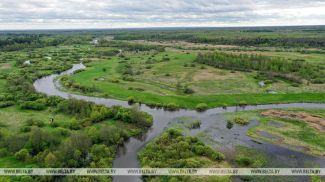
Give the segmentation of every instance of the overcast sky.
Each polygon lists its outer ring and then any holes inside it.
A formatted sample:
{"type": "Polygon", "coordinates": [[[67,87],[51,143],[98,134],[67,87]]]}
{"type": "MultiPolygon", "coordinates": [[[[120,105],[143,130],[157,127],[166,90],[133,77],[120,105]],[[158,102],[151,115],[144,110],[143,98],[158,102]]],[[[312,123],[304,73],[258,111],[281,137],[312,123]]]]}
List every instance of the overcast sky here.
{"type": "Polygon", "coordinates": [[[0,29],[51,29],[74,28],[115,28],[138,27],[167,27],[220,26],[257,26],[280,25],[325,25],[325,0],[0,0],[0,29]]]}

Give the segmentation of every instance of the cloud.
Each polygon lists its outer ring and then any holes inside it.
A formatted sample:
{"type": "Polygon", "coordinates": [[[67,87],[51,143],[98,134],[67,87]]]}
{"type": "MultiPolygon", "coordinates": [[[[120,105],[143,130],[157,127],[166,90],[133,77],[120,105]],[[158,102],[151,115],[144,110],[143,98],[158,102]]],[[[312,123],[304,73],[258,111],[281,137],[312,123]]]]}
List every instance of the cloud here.
{"type": "Polygon", "coordinates": [[[38,28],[106,28],[129,27],[181,26],[239,26],[244,25],[248,26],[261,25],[320,24],[325,24],[325,2],[318,0],[256,0],[1,0],[0,5],[0,29],[23,28],[23,29],[38,28]]]}

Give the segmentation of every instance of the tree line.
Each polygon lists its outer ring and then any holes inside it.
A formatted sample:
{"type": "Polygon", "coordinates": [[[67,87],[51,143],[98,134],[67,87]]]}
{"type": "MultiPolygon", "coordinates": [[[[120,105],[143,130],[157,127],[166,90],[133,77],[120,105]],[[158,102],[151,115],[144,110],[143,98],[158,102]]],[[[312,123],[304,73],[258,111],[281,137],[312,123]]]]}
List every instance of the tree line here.
{"type": "Polygon", "coordinates": [[[212,66],[223,69],[243,71],[257,71],[269,77],[277,77],[302,84],[303,78],[313,83],[325,83],[325,79],[321,76],[324,75],[324,72],[320,66],[313,65],[308,63],[303,60],[288,60],[280,58],[276,58],[259,55],[251,54],[235,54],[220,52],[215,52],[211,53],[204,53],[206,54],[199,53],[196,58],[195,62],[212,66]]]}

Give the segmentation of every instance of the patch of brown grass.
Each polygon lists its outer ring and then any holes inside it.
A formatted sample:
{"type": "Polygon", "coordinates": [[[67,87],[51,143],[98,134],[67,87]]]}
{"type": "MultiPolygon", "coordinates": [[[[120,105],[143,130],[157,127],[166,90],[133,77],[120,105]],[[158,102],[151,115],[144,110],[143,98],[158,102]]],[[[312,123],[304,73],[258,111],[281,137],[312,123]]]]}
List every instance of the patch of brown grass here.
{"type": "Polygon", "coordinates": [[[301,120],[306,122],[312,127],[318,130],[318,131],[325,132],[325,118],[319,116],[304,112],[294,112],[279,110],[269,110],[261,113],[262,116],[269,116],[274,117],[285,118],[301,120]]]}

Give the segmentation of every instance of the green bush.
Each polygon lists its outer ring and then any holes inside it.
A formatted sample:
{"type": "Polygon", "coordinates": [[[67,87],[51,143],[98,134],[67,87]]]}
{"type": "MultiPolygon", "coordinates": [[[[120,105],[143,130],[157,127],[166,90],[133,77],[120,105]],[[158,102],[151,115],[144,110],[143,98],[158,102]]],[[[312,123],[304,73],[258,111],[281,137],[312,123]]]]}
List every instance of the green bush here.
{"type": "Polygon", "coordinates": [[[135,103],[135,98],[133,96],[129,96],[127,99],[129,104],[131,104],[135,103]]]}
{"type": "Polygon", "coordinates": [[[233,127],[233,122],[231,120],[227,120],[227,128],[230,129],[233,127]]]}
{"type": "Polygon", "coordinates": [[[177,104],[173,103],[170,103],[166,105],[163,107],[167,110],[174,111],[180,108],[179,107],[177,104]]]}
{"type": "Polygon", "coordinates": [[[0,157],[7,157],[5,156],[9,155],[9,151],[5,148],[1,148],[0,151],[0,157]]]}
{"type": "Polygon", "coordinates": [[[237,117],[236,117],[232,120],[237,124],[242,125],[246,125],[250,122],[248,120],[243,118],[237,117]]]}
{"type": "Polygon", "coordinates": [[[186,124],[187,128],[192,129],[200,128],[201,124],[201,121],[198,120],[187,124],[187,126],[186,124]]]}
{"type": "Polygon", "coordinates": [[[136,108],[132,108],[130,111],[129,116],[132,123],[136,123],[138,126],[143,127],[150,127],[152,125],[153,121],[152,116],[144,112],[138,110],[140,109],[136,108]]]}
{"type": "Polygon", "coordinates": [[[204,111],[208,109],[208,105],[205,103],[200,103],[196,106],[196,110],[200,112],[204,111]]]}
{"type": "Polygon", "coordinates": [[[15,153],[15,157],[18,161],[19,160],[26,162],[30,160],[31,159],[31,155],[30,155],[28,150],[26,149],[21,149],[21,150],[15,153]]]}
{"type": "Polygon", "coordinates": [[[15,104],[13,101],[0,101],[0,108],[4,108],[9,107],[15,104]]]}
{"type": "Polygon", "coordinates": [[[248,157],[241,157],[237,159],[236,158],[236,162],[241,166],[247,167],[248,166],[252,164],[254,162],[248,157]]]}
{"type": "Polygon", "coordinates": [[[60,135],[64,137],[66,137],[70,135],[71,131],[70,130],[65,128],[58,127],[55,129],[55,133],[56,132],[60,135]]]}
{"type": "Polygon", "coordinates": [[[21,110],[22,109],[37,110],[42,110],[46,109],[46,105],[43,103],[39,101],[24,101],[26,102],[22,102],[20,105],[21,110]]]}
{"type": "Polygon", "coordinates": [[[38,119],[30,118],[26,120],[25,123],[27,126],[36,126],[41,127],[45,126],[45,125],[44,121],[38,119]]]}
{"type": "Polygon", "coordinates": [[[195,91],[191,88],[187,86],[186,85],[183,89],[183,93],[186,94],[193,94],[195,91]]]}
{"type": "Polygon", "coordinates": [[[20,129],[20,131],[24,133],[29,132],[31,131],[31,127],[29,126],[21,126],[20,129]]]}

